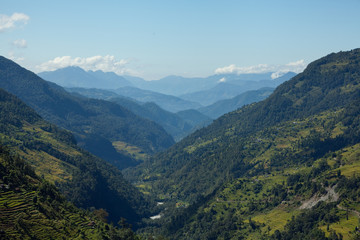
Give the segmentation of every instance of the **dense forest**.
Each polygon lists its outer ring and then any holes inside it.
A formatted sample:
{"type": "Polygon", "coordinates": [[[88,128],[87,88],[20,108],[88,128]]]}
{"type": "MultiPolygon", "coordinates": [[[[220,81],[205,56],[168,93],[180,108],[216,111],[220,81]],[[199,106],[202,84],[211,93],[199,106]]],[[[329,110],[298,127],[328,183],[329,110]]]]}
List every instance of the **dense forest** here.
{"type": "Polygon", "coordinates": [[[73,136],[70,132],[63,130],[43,120],[37,113],[14,96],[0,89],[0,143],[7,147],[29,163],[34,169],[36,173],[57,186],[72,203],[79,207],[87,209],[91,207],[106,209],[109,213],[109,220],[116,223],[122,217],[126,218],[130,223],[138,223],[141,218],[150,214],[153,205],[134,187],[125,180],[123,178],[121,173],[118,169],[104,161],[77,147],[76,142],[73,136]]]}

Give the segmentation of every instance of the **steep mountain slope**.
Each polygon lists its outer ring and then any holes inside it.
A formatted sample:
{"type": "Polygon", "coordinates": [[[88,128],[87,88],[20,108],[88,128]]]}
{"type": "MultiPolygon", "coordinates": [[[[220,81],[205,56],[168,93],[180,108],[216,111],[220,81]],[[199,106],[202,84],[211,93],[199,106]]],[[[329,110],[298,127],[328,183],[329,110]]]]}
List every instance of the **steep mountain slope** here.
{"type": "Polygon", "coordinates": [[[215,181],[225,178],[223,166],[229,171],[233,168],[237,168],[242,159],[242,145],[243,138],[252,135],[257,131],[281,122],[303,117],[344,106],[359,98],[360,94],[360,71],[358,62],[360,50],[353,51],[329,55],[310,64],[305,71],[278,87],[270,97],[263,101],[246,107],[234,112],[225,115],[216,120],[208,127],[198,131],[169,149],[169,151],[160,154],[150,163],[154,175],[160,170],[164,175],[164,190],[175,182],[174,175],[190,177],[194,174],[198,177],[203,177],[204,184],[191,185],[190,181],[178,181],[179,189],[188,200],[195,196],[216,187],[215,181]],[[201,159],[206,159],[206,164],[201,164],[201,159]],[[174,178],[169,181],[168,177],[174,178]],[[205,173],[204,177],[200,173],[205,173]]]}
{"type": "Polygon", "coordinates": [[[135,234],[129,229],[123,228],[120,230],[112,225],[102,222],[100,218],[102,213],[105,213],[103,209],[96,210],[92,213],[79,209],[65,199],[58,191],[55,186],[37,176],[30,166],[17,156],[16,156],[7,149],[0,145],[0,238],[5,240],[10,239],[75,239],[79,238],[92,239],[107,239],[117,237],[123,239],[135,239],[135,234]]]}
{"type": "Polygon", "coordinates": [[[269,96],[273,91],[275,89],[271,88],[263,88],[258,90],[248,91],[237,96],[233,98],[219,101],[209,106],[198,109],[200,112],[214,119],[215,119],[226,113],[233,111],[245,105],[249,104],[263,100],[269,96]]]}
{"type": "Polygon", "coordinates": [[[127,108],[136,114],[142,117],[153,121],[157,123],[163,127],[169,134],[171,134],[176,141],[180,140],[183,136],[188,135],[191,130],[192,130],[193,126],[189,124],[182,118],[176,114],[164,110],[154,103],[145,103],[141,105],[136,103],[133,101],[126,101],[122,98],[111,98],[109,100],[119,104],[127,108]]]}
{"type": "Polygon", "coordinates": [[[109,219],[115,223],[123,216],[133,223],[139,221],[144,215],[148,214],[151,206],[149,201],[130,184],[123,179],[120,171],[103,160],[96,157],[77,147],[75,140],[72,134],[53,125],[45,121],[36,113],[17,98],[1,89],[0,90],[0,144],[9,148],[11,152],[16,154],[32,166],[37,174],[59,187],[69,200],[79,207],[86,208],[94,207],[106,209],[109,213],[109,219]]]}
{"type": "Polygon", "coordinates": [[[359,133],[360,99],[337,111],[328,111],[303,119],[298,119],[282,123],[259,131],[253,136],[244,139],[243,161],[250,167],[241,174],[237,173],[240,177],[231,179],[225,184],[207,196],[199,199],[196,203],[183,210],[177,210],[175,214],[171,212],[164,212],[164,218],[158,224],[168,225],[162,230],[176,239],[187,239],[183,236],[192,236],[192,239],[226,238],[233,239],[244,237],[248,239],[329,239],[355,239],[360,236],[356,230],[359,226],[359,202],[360,142],[359,133]]]}
{"type": "Polygon", "coordinates": [[[114,102],[126,108],[137,115],[143,118],[148,119],[157,123],[161,126],[177,141],[186,136],[191,132],[193,128],[197,126],[202,122],[209,121],[209,118],[200,114],[194,110],[191,114],[181,116],[177,113],[173,113],[165,110],[161,108],[156,104],[152,102],[144,103],[135,100],[130,98],[119,95],[111,91],[99,89],[71,88],[67,88],[66,90],[72,93],[77,93],[87,97],[92,98],[102,99],[114,102]],[[199,119],[195,120],[196,116],[199,119]]]}
{"type": "MultiPolygon", "coordinates": [[[[247,237],[258,240],[261,236],[272,238],[271,229],[276,229],[280,239],[294,239],[293,227],[301,224],[304,219],[314,218],[312,227],[301,230],[303,234],[298,238],[308,239],[314,234],[314,239],[326,239],[322,227],[328,223],[329,229],[339,221],[342,226],[349,224],[343,214],[342,208],[350,201],[354,210],[358,209],[358,196],[351,200],[349,196],[356,196],[359,188],[352,189],[348,185],[348,181],[352,182],[349,172],[351,168],[358,170],[359,119],[360,75],[360,49],[331,54],[310,64],[304,72],[279,86],[270,97],[263,101],[242,108],[221,117],[208,127],[198,131],[134,170],[128,173],[128,177],[138,176],[146,190],[169,202],[190,206],[185,211],[164,212],[170,216],[161,221],[168,222],[165,232],[170,236],[185,240],[189,235],[196,239],[206,239],[247,237]],[[303,214],[299,207],[299,202],[315,197],[328,194],[335,197],[334,201],[341,205],[329,203],[315,208],[322,217],[303,214]],[[346,161],[335,164],[334,159],[338,154],[345,157],[348,149],[352,149],[352,157],[346,161]],[[302,175],[298,179],[304,179],[299,186],[289,180],[289,185],[285,186],[288,177],[297,173],[302,175]],[[283,201],[292,201],[287,215],[281,211],[283,201]],[[275,218],[272,214],[283,214],[270,224],[265,221],[269,218],[275,218]],[[333,212],[325,217],[331,208],[333,212]],[[292,222],[285,225],[288,218],[292,222]],[[251,217],[245,220],[244,216],[251,217]],[[254,221],[255,216],[259,217],[254,221]]],[[[334,230],[337,238],[340,230],[334,230]]]]}
{"type": "Polygon", "coordinates": [[[81,145],[86,149],[96,154],[103,152],[100,148],[105,147],[112,150],[106,155],[99,155],[110,162],[115,163],[119,168],[137,164],[129,158],[116,152],[116,150],[112,147],[112,143],[120,141],[139,147],[145,152],[150,154],[165,149],[174,143],[172,137],[165,132],[160,126],[148,120],[141,118],[124,108],[116,104],[105,101],[72,96],[60,87],[43,80],[33,73],[23,68],[6,58],[0,57],[0,87],[16,95],[26,103],[33,108],[43,117],[47,120],[73,132],[81,145]]]}
{"type": "Polygon", "coordinates": [[[190,109],[195,109],[201,107],[202,105],[198,103],[184,100],[180,98],[173,96],[159,93],[147,90],[143,90],[138,88],[130,87],[124,87],[112,91],[122,96],[129,97],[141,102],[154,102],[162,108],[168,111],[175,113],[179,111],[190,109]]]}
{"type": "Polygon", "coordinates": [[[184,119],[186,122],[192,126],[193,126],[193,129],[190,131],[193,132],[198,129],[209,125],[212,121],[212,119],[199,111],[194,109],[188,109],[190,110],[185,110],[177,112],[177,115],[184,119]]]}
{"type": "Polygon", "coordinates": [[[121,87],[127,86],[131,86],[132,84],[124,78],[115,74],[111,72],[106,73],[102,71],[86,71],[79,67],[68,67],[60,69],[53,71],[37,73],[39,74],[37,75],[46,80],[53,82],[63,87],[79,87],[90,88],[111,89],[115,89],[121,87]]]}

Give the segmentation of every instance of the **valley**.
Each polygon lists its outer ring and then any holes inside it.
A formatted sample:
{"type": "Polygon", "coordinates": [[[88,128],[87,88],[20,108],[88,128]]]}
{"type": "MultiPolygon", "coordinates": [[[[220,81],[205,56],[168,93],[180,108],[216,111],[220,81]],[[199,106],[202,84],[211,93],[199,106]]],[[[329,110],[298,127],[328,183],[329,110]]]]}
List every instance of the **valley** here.
{"type": "Polygon", "coordinates": [[[273,79],[273,72],[258,74],[217,74],[202,78],[189,78],[171,76],[155,81],[151,81],[99,71],[94,72],[72,67],[41,73],[37,75],[4,57],[0,58],[0,132],[1,155],[0,202],[0,236],[10,238],[46,238],[51,234],[58,238],[76,237],[80,239],[335,239],[359,239],[360,185],[360,49],[329,54],[309,64],[299,75],[291,72],[273,79]]]}

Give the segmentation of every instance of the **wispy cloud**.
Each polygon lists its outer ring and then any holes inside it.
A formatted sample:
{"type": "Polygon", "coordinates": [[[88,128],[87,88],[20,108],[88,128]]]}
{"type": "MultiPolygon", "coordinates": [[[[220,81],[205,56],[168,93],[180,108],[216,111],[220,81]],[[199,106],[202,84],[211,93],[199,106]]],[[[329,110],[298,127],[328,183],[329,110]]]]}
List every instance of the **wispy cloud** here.
{"type": "Polygon", "coordinates": [[[71,66],[77,66],[82,68],[87,71],[90,70],[94,71],[101,70],[105,72],[114,72],[120,75],[125,74],[133,74],[136,72],[127,68],[128,60],[122,59],[118,60],[113,56],[108,55],[104,56],[94,56],[85,58],[79,57],[75,57],[67,56],[57,57],[52,60],[48,61],[35,67],[39,71],[54,71],[54,70],[71,66]]]}
{"type": "Polygon", "coordinates": [[[18,63],[20,63],[25,60],[25,58],[17,55],[16,53],[11,51],[11,52],[8,53],[6,57],[18,63]]]}
{"type": "Polygon", "coordinates": [[[0,14],[0,32],[3,32],[9,29],[16,27],[16,24],[27,24],[28,20],[29,22],[30,17],[25,14],[21,13],[13,13],[11,16],[0,14]]]}
{"type": "Polygon", "coordinates": [[[12,45],[13,43],[13,47],[14,46],[18,48],[27,48],[27,41],[23,39],[20,39],[13,41],[12,45]]]}
{"type": "Polygon", "coordinates": [[[282,65],[277,65],[261,64],[252,66],[240,67],[233,64],[221,68],[217,68],[215,71],[216,74],[241,74],[260,73],[273,72],[272,77],[272,78],[276,78],[279,77],[288,72],[293,72],[298,73],[303,71],[307,65],[304,60],[297,60],[299,61],[292,62],[282,65]]]}

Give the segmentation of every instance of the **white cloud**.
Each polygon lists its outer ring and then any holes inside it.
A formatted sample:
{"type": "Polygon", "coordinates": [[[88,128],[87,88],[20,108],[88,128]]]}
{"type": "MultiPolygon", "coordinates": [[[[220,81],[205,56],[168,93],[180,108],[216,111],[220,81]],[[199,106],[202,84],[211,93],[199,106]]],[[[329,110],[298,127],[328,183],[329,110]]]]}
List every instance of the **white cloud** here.
{"type": "Polygon", "coordinates": [[[25,58],[20,56],[16,56],[18,55],[13,52],[9,52],[7,55],[7,59],[8,58],[18,63],[20,63],[25,60],[25,58]]]}
{"type": "Polygon", "coordinates": [[[12,43],[15,47],[20,48],[26,48],[27,46],[27,41],[23,39],[20,39],[13,41],[13,43],[12,43]]]}
{"type": "Polygon", "coordinates": [[[30,17],[25,14],[21,13],[13,13],[11,16],[0,14],[0,32],[2,32],[8,29],[14,28],[15,27],[17,23],[21,23],[25,24],[29,21],[30,17]]]}
{"type": "Polygon", "coordinates": [[[87,71],[90,70],[94,71],[101,70],[105,72],[114,72],[120,75],[127,74],[133,74],[136,72],[132,70],[125,67],[128,63],[128,61],[124,59],[117,60],[114,56],[107,55],[105,56],[94,56],[85,58],[77,57],[74,58],[70,56],[66,56],[58,57],[54,58],[54,59],[37,66],[36,67],[40,72],[45,71],[54,71],[54,70],[71,66],[77,66],[82,68],[87,71]]]}
{"type": "Polygon", "coordinates": [[[304,60],[299,60],[295,62],[291,62],[284,65],[276,65],[262,64],[251,66],[243,67],[239,67],[234,64],[220,68],[217,68],[215,71],[216,74],[241,74],[260,73],[273,72],[272,77],[272,78],[276,78],[281,76],[288,72],[293,72],[298,73],[303,71],[307,65],[304,60]]]}
{"type": "Polygon", "coordinates": [[[278,71],[271,74],[271,76],[272,79],[275,79],[280,77],[287,73],[289,71],[284,72],[282,71],[278,71]]]}
{"type": "Polygon", "coordinates": [[[220,79],[219,82],[221,83],[222,82],[226,82],[226,78],[224,77],[220,79]]]}

